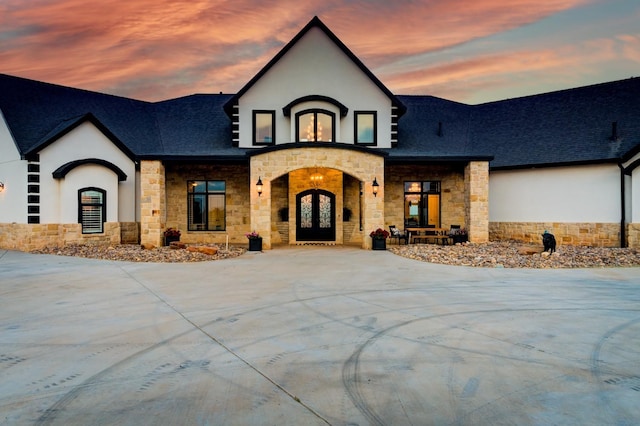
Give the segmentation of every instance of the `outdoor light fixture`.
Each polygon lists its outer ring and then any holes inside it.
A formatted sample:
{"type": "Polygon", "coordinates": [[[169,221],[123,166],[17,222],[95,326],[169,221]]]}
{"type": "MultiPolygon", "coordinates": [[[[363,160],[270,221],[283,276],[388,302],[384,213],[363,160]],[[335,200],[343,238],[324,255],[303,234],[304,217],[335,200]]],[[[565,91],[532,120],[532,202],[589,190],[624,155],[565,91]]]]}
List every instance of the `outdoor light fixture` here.
{"type": "Polygon", "coordinates": [[[376,198],[379,189],[379,185],[377,182],[377,180],[375,176],[372,184],[372,188],[373,194],[376,198]]]}
{"type": "Polygon", "coordinates": [[[317,167],[316,167],[314,172],[310,177],[311,184],[314,189],[318,189],[321,184],[323,180],[323,176],[320,172],[319,174],[317,167]]]}
{"type": "Polygon", "coordinates": [[[0,182],[0,192],[4,191],[4,188],[5,186],[3,182],[0,182]]]}
{"type": "Polygon", "coordinates": [[[263,189],[263,184],[261,180],[261,178],[260,176],[256,184],[257,191],[259,196],[261,196],[263,189]]]}

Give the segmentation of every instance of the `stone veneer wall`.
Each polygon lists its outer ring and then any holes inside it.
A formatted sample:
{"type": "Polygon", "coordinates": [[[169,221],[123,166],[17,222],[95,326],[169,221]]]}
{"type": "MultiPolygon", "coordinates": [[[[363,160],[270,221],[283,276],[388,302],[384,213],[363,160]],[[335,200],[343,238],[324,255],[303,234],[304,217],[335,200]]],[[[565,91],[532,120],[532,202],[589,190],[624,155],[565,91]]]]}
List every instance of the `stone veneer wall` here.
{"type": "Polygon", "coordinates": [[[135,222],[121,222],[120,225],[121,232],[120,233],[120,244],[137,244],[140,242],[139,235],[140,234],[139,230],[140,228],[139,223],[135,222]]]}
{"type": "Polygon", "coordinates": [[[141,217],[140,230],[140,239],[142,244],[147,245],[160,246],[163,242],[163,230],[165,229],[166,211],[165,184],[165,168],[161,161],[153,160],[154,161],[144,160],[140,162],[140,189],[141,193],[140,204],[140,213],[141,217]]]}
{"type": "Polygon", "coordinates": [[[453,224],[458,224],[462,227],[467,227],[467,221],[465,205],[465,189],[464,172],[462,167],[455,167],[440,165],[428,165],[419,167],[406,165],[396,166],[385,166],[385,190],[386,194],[385,201],[385,226],[395,225],[404,229],[404,182],[411,181],[441,181],[441,227],[448,228],[453,224]]]}
{"type": "Polygon", "coordinates": [[[640,248],[640,223],[631,223],[627,225],[626,233],[627,231],[626,238],[627,246],[634,248],[640,248]]]}
{"type": "Polygon", "coordinates": [[[554,235],[558,244],[577,245],[600,247],[620,247],[620,225],[615,223],[565,223],[545,222],[541,223],[529,222],[490,222],[490,240],[515,240],[529,243],[542,244],[542,239],[541,235],[546,230],[554,235]]]}
{"type": "Polygon", "coordinates": [[[181,230],[181,241],[190,244],[225,244],[228,235],[230,244],[248,244],[245,234],[251,232],[249,213],[250,212],[248,167],[244,165],[216,164],[165,164],[166,174],[166,222],[162,229],[172,227],[181,230]],[[219,231],[188,231],[188,225],[187,180],[221,180],[226,182],[226,229],[219,231]]]}
{"type": "MultiPolygon", "coordinates": [[[[292,211],[289,209],[287,221],[281,221],[280,209],[289,208],[289,196],[288,191],[289,180],[287,175],[275,179],[272,183],[272,222],[271,236],[273,244],[279,244],[284,243],[288,244],[289,240],[289,222],[291,218],[292,211]]],[[[295,213],[293,217],[295,219],[295,213]]]]}
{"type": "Polygon", "coordinates": [[[351,211],[351,216],[349,221],[345,221],[343,216],[343,238],[344,244],[355,244],[362,245],[364,232],[360,228],[360,183],[357,179],[347,174],[343,174],[343,207],[348,207],[351,211]]]}
{"type": "MultiPolygon", "coordinates": [[[[384,158],[375,153],[369,153],[351,149],[345,149],[337,145],[319,144],[309,144],[309,147],[298,147],[261,153],[251,157],[250,173],[251,191],[251,226],[263,235],[263,249],[271,249],[272,211],[271,207],[272,197],[271,181],[292,171],[321,166],[327,169],[334,169],[348,174],[363,182],[363,214],[362,221],[365,232],[384,226],[384,158]],[[263,194],[259,197],[253,185],[260,176],[263,182],[263,194]],[[372,182],[376,176],[380,186],[380,190],[377,198],[372,195],[372,182]]],[[[362,248],[371,248],[371,239],[365,238],[362,244],[362,248]]],[[[341,221],[342,211],[336,213],[336,219],[341,221]]],[[[295,236],[289,234],[290,244],[295,236]]],[[[343,208],[341,199],[339,207],[343,208]]],[[[342,228],[338,223],[337,230],[342,228]]],[[[342,194],[342,186],[338,193],[342,194]]],[[[342,233],[337,234],[342,238],[342,233]]]]}
{"type": "Polygon", "coordinates": [[[61,247],[73,244],[89,245],[93,244],[98,245],[110,245],[119,244],[121,240],[121,224],[117,222],[108,222],[104,224],[104,233],[100,234],[82,234],[81,224],[77,223],[67,224],[26,224],[6,223],[0,224],[0,247],[4,249],[26,251],[41,249],[45,247],[61,247]]]}
{"type": "Polygon", "coordinates": [[[468,226],[469,242],[480,243],[489,242],[489,163],[485,161],[471,161],[465,168],[464,175],[465,197],[465,208],[468,221],[468,226]]]}

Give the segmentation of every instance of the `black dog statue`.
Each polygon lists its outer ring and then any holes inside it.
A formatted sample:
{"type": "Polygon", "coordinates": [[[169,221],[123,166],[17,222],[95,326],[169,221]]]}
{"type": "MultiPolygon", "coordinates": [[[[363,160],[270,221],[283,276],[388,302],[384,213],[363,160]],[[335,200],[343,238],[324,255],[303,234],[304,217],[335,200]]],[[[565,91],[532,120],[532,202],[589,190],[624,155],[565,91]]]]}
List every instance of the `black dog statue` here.
{"type": "Polygon", "coordinates": [[[543,249],[544,252],[549,251],[550,255],[551,254],[556,250],[556,243],[555,236],[547,231],[540,235],[542,235],[544,250],[543,249]]]}

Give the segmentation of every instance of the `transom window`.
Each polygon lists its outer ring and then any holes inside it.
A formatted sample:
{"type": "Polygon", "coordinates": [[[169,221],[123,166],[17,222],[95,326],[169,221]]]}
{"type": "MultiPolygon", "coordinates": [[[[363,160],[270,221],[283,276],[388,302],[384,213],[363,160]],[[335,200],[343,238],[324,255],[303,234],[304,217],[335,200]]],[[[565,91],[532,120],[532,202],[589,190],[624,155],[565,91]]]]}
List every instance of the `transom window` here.
{"type": "Polygon", "coordinates": [[[355,123],[355,135],[354,139],[357,144],[362,144],[375,145],[377,142],[377,116],[375,111],[354,111],[355,123]]]}
{"type": "Polygon", "coordinates": [[[275,111],[269,111],[257,110],[253,112],[253,145],[260,145],[271,144],[275,143],[275,111]]]}
{"type": "Polygon", "coordinates": [[[82,226],[82,234],[104,233],[104,223],[106,219],[106,191],[98,188],[83,188],[78,191],[78,221],[82,226]]]}
{"type": "Polygon", "coordinates": [[[297,142],[333,142],[335,139],[335,127],[334,129],[335,114],[329,111],[317,109],[319,110],[306,110],[296,114],[296,120],[297,142]]]}
{"type": "Polygon", "coordinates": [[[436,227],[440,227],[440,207],[441,185],[440,181],[410,181],[404,183],[404,199],[405,227],[426,227],[431,226],[436,227]]]}
{"type": "Polygon", "coordinates": [[[226,229],[226,185],[225,181],[206,180],[195,180],[193,181],[188,181],[188,230],[193,231],[220,231],[226,229]]]}

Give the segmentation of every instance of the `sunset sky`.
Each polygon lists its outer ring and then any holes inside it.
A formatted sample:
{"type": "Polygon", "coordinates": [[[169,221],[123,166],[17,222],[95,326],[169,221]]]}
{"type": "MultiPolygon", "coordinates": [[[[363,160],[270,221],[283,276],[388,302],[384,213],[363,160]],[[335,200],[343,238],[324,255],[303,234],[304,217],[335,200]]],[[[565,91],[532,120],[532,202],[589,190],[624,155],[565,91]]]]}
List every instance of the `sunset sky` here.
{"type": "Polygon", "coordinates": [[[424,94],[472,104],[627,78],[640,75],[640,1],[636,0],[337,0],[103,0],[91,2],[84,0],[0,0],[0,73],[150,101],[156,101],[198,93],[235,93],[245,84],[316,15],[339,37],[394,94],[424,94]]]}

